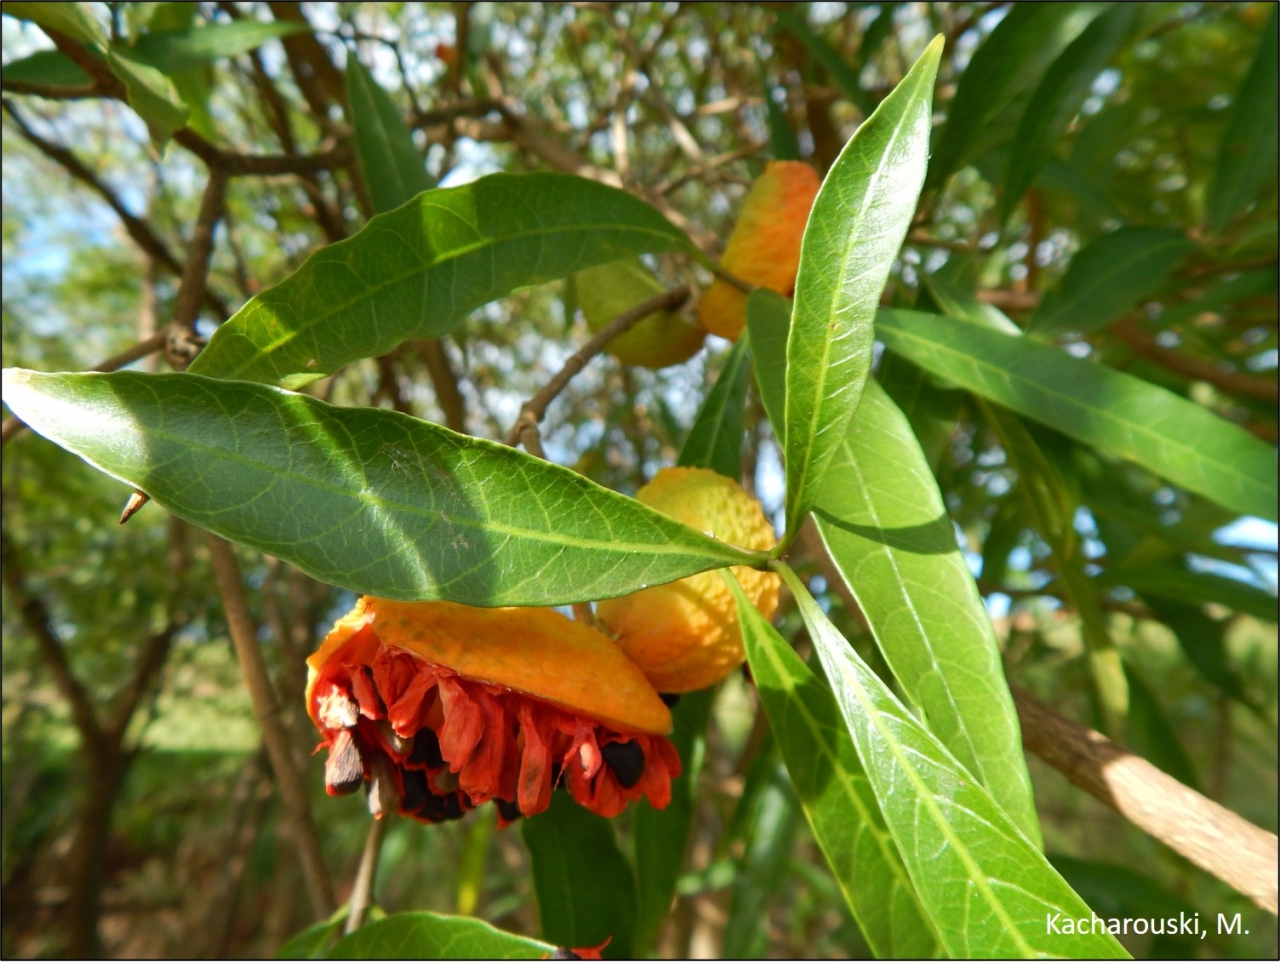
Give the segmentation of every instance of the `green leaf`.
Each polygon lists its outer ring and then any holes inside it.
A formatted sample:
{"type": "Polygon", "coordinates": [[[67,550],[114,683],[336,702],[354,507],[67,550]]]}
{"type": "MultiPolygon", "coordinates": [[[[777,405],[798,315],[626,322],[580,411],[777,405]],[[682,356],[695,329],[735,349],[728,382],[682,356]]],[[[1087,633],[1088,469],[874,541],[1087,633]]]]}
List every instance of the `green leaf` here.
{"type": "Polygon", "coordinates": [[[1106,327],[1156,293],[1195,244],[1178,230],[1150,227],[1125,227],[1095,240],[1075,255],[1059,285],[1047,294],[1032,316],[1029,326],[1031,334],[1050,337],[1069,332],[1087,332],[1106,327]]]}
{"type": "Polygon", "coordinates": [[[3,76],[6,81],[72,87],[81,87],[90,85],[92,80],[87,73],[58,50],[42,50],[25,57],[9,62],[3,66],[3,76]]]}
{"type": "Polygon", "coordinates": [[[785,88],[774,87],[770,82],[762,59],[759,63],[770,134],[770,154],[774,160],[800,160],[801,156],[798,140],[783,109],[775,98],[775,93],[781,91],[785,95],[785,88]]]}
{"type": "Polygon", "coordinates": [[[291,937],[280,947],[275,956],[276,959],[287,960],[323,959],[328,957],[329,948],[340,934],[346,917],[347,906],[344,905],[335,915],[336,917],[314,924],[291,937]]]}
{"type": "Polygon", "coordinates": [[[746,338],[740,338],[728,354],[715,384],[706,396],[679,456],[679,466],[708,468],[739,482],[742,475],[741,456],[744,433],[744,410],[750,362],[746,338]]]}
{"type": "Polygon", "coordinates": [[[253,298],[217,332],[189,369],[194,373],[299,386],[329,374],[353,360],[384,354],[409,337],[438,338],[452,331],[471,310],[520,288],[562,278],[584,268],[640,253],[689,249],[688,239],[653,208],[625,192],[581,178],[551,173],[512,174],[498,173],[459,187],[432,191],[391,212],[377,216],[353,237],[319,250],[285,281],[253,298]]]}
{"type": "Polygon", "coordinates": [[[1193,604],[1214,603],[1273,624],[1277,621],[1277,597],[1241,581],[1204,571],[1193,571],[1181,566],[1169,565],[1146,565],[1141,567],[1108,570],[1099,577],[1099,583],[1106,586],[1123,585],[1143,596],[1148,595],[1172,601],[1193,604]]]}
{"type": "Polygon", "coordinates": [[[727,578],[736,598],[746,652],[756,686],[794,785],[816,839],[869,946],[880,958],[930,958],[939,955],[939,944],[892,838],[831,692],[749,602],[734,578],[727,578]]]}
{"type": "Polygon", "coordinates": [[[556,950],[553,945],[502,931],[479,919],[422,912],[404,912],[366,925],[341,940],[327,957],[333,959],[544,959],[556,950]]]}
{"type": "Polygon", "coordinates": [[[635,843],[638,904],[634,952],[637,957],[647,957],[651,952],[671,906],[692,833],[696,811],[698,782],[705,746],[705,732],[714,695],[714,688],[683,695],[672,711],[674,731],[669,737],[680,755],[683,773],[672,781],[672,799],[665,809],[655,810],[646,803],[637,807],[635,843]]]}
{"type": "Polygon", "coordinates": [[[294,21],[266,22],[243,20],[232,23],[219,23],[179,30],[149,32],[139,37],[131,50],[137,58],[165,73],[188,70],[197,65],[207,65],[257,48],[272,39],[310,31],[307,25],[294,21]]]}
{"type": "Polygon", "coordinates": [[[1209,226],[1216,231],[1221,232],[1254,200],[1265,183],[1276,177],[1277,126],[1278,46],[1277,10],[1273,5],[1266,24],[1262,30],[1254,59],[1233,101],[1225,135],[1221,141],[1214,179],[1207,200],[1209,226]]]}
{"type": "Polygon", "coordinates": [[[1126,663],[1124,670],[1130,695],[1130,706],[1126,729],[1126,747],[1196,791],[1201,791],[1194,766],[1181,743],[1177,733],[1156,696],[1132,665],[1126,663]]]}
{"type": "Polygon", "coordinates": [[[56,30],[92,48],[105,52],[107,44],[107,38],[102,28],[84,3],[76,2],[59,3],[39,2],[6,2],[3,6],[3,14],[33,22],[40,26],[56,30]]]}
{"type": "Polygon", "coordinates": [[[758,562],[763,556],[716,541],[571,471],[505,447],[383,409],[333,407],[314,398],[256,384],[227,382],[186,374],[42,374],[10,369],[4,373],[4,400],[32,429],[151,497],[186,521],[290,562],[320,580],[366,594],[401,600],[443,599],[474,605],[556,605],[610,597],[723,565],[758,562]]]}
{"type": "MultiPolygon", "coordinates": [[[[947,109],[947,122],[934,142],[927,184],[936,186],[983,152],[1014,133],[996,122],[1028,96],[1049,64],[1104,6],[1073,3],[1015,3],[974,54],[959,78],[956,92],[947,109]]],[[[1018,110],[1013,122],[1023,114],[1018,110]]]]}
{"type": "Polygon", "coordinates": [[[748,335],[751,347],[754,373],[759,391],[779,443],[783,443],[786,363],[786,347],[790,324],[791,308],[790,300],[770,290],[758,288],[748,296],[746,312],[748,335]]]}
{"type": "Polygon", "coordinates": [[[1051,955],[1065,957],[1125,957],[1124,949],[1110,935],[1085,933],[1068,936],[1055,933],[1045,919],[1089,917],[1090,911],[988,793],[871,671],[829,621],[797,577],[783,564],[778,569],[797,599],[800,611],[832,686],[842,716],[908,872],[947,952],[955,958],[1051,955]]]}
{"type": "Polygon", "coordinates": [[[863,87],[857,72],[847,64],[839,53],[809,27],[803,15],[798,15],[784,6],[774,6],[773,11],[775,16],[785,29],[801,41],[813,56],[818,60],[849,98],[865,116],[873,112],[876,106],[872,97],[863,87]]]}
{"type": "Polygon", "coordinates": [[[1180,601],[1150,597],[1143,599],[1164,625],[1173,631],[1186,658],[1206,681],[1220,689],[1226,696],[1256,708],[1256,704],[1250,696],[1240,673],[1230,662],[1224,640],[1225,622],[1218,622],[1206,615],[1200,605],[1184,603],[1180,601]]]}
{"type": "Polygon", "coordinates": [[[995,797],[1025,835],[1038,842],[1040,833],[1016,715],[989,618],[963,555],[934,477],[907,420],[877,382],[869,381],[858,413],[821,490],[814,512],[821,536],[866,617],[882,654],[909,698],[920,709],[928,727],[995,797]]]}
{"type": "Polygon", "coordinates": [[[107,51],[107,61],[112,71],[125,84],[129,104],[146,124],[153,147],[162,153],[172,134],[186,125],[189,109],[183,102],[172,82],[164,73],[137,58],[126,48],[113,44],[107,51]]]}
{"type": "Polygon", "coordinates": [[[891,350],[898,351],[928,371],[1107,453],[1139,463],[1149,470],[1232,511],[1276,521],[1276,453],[1270,446],[1198,405],[1140,379],[1071,356],[1057,348],[952,319],[900,310],[881,310],[877,317],[877,333],[891,350]]]}
{"type": "Polygon", "coordinates": [[[373,79],[354,54],[348,51],[346,73],[347,94],[360,162],[376,213],[385,213],[399,207],[417,194],[435,187],[434,180],[427,171],[409,130],[389,96],[373,79]]]}
{"type": "Polygon", "coordinates": [[[943,45],[941,36],[931,43],[911,70],[852,137],[829,172],[815,200],[803,240],[787,354],[785,417],[786,525],[781,551],[795,538],[859,402],[870,369],[876,306],[915,211],[926,169],[933,85],[943,45]]]}
{"type": "Polygon", "coordinates": [[[618,848],[612,822],[577,805],[567,791],[555,791],[548,811],[523,821],[523,837],[531,855],[533,879],[537,894],[543,938],[569,948],[593,947],[611,939],[603,954],[608,958],[631,958],[636,915],[636,889],[631,867],[618,848]]]}
{"type": "Polygon", "coordinates": [[[1000,222],[1006,221],[1083,104],[1098,74],[1103,70],[1132,31],[1140,8],[1132,4],[1116,4],[1107,12],[1096,18],[1054,61],[1031,96],[1015,135],[1004,179],[1000,222]]]}
{"type": "Polygon", "coordinates": [[[1277,292],[1277,272],[1270,268],[1261,268],[1256,270],[1246,271],[1212,286],[1200,296],[1168,308],[1160,316],[1160,324],[1165,329],[1187,321],[1203,313],[1214,312],[1237,301],[1277,292]]]}

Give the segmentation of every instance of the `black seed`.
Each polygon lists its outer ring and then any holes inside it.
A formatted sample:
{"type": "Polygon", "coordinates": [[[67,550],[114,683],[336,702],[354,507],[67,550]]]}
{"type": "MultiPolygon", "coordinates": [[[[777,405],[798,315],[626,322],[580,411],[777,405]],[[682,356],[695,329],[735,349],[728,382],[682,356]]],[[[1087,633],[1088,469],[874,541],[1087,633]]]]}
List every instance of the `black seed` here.
{"type": "Polygon", "coordinates": [[[550,959],[555,960],[573,960],[583,958],[572,950],[566,947],[556,947],[550,955],[550,959]]]}
{"type": "Polygon", "coordinates": [[[454,820],[462,818],[465,813],[458,793],[454,792],[444,797],[443,810],[443,820],[454,820]]]}
{"type": "Polygon", "coordinates": [[[522,813],[517,802],[507,800],[499,798],[493,800],[502,818],[508,822],[513,822],[522,817],[522,813]]]}
{"type": "Polygon", "coordinates": [[[643,749],[638,742],[631,741],[627,742],[612,742],[601,746],[601,752],[605,762],[613,772],[619,784],[624,788],[630,788],[636,785],[644,773],[645,761],[643,749]]]}
{"type": "Polygon", "coordinates": [[[659,698],[670,708],[674,708],[680,700],[681,696],[677,693],[660,693],[659,698]]]}
{"type": "Polygon", "coordinates": [[[378,708],[380,717],[386,717],[388,713],[387,707],[381,693],[378,689],[372,667],[368,664],[361,666],[378,701],[378,708]]]}
{"type": "Polygon", "coordinates": [[[402,802],[402,811],[409,813],[414,813],[418,812],[436,798],[430,790],[425,773],[416,769],[402,769],[404,790],[402,802]]]}
{"type": "Polygon", "coordinates": [[[424,765],[432,770],[445,766],[437,734],[431,728],[423,728],[417,732],[414,738],[413,750],[408,760],[411,765],[424,765]]]}
{"type": "Polygon", "coordinates": [[[331,795],[347,795],[357,790],[364,780],[364,768],[359,749],[354,740],[350,731],[342,730],[338,735],[330,750],[325,766],[325,783],[327,792],[331,795]]]}

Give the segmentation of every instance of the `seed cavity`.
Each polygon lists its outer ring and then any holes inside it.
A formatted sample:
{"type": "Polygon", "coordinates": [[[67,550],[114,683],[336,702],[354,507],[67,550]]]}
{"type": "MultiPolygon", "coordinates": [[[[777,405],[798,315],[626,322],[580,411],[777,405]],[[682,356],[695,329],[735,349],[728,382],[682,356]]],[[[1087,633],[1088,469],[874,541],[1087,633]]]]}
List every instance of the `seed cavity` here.
{"type": "Polygon", "coordinates": [[[626,742],[611,742],[600,748],[605,762],[613,772],[619,784],[624,788],[632,788],[639,782],[644,773],[645,765],[644,751],[639,743],[632,741],[626,742]]]}
{"type": "Polygon", "coordinates": [[[413,744],[413,750],[408,760],[409,765],[424,766],[430,769],[440,768],[445,765],[437,733],[429,727],[424,727],[415,734],[413,744]]]}
{"type": "Polygon", "coordinates": [[[522,817],[522,813],[517,802],[499,798],[495,798],[494,802],[503,820],[507,822],[513,822],[522,817]]]}
{"type": "Polygon", "coordinates": [[[360,752],[350,731],[345,729],[339,732],[329,751],[329,755],[325,765],[325,783],[328,794],[336,796],[351,794],[359,788],[364,779],[364,767],[360,752]]]}

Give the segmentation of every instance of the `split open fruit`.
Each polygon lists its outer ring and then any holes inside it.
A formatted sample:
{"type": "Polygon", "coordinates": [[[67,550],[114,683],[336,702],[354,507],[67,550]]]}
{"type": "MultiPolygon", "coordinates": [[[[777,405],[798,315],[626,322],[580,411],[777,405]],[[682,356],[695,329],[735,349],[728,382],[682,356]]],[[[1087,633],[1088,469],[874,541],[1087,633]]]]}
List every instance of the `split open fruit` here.
{"type": "MultiPolygon", "coordinates": [[[[615,634],[623,652],[643,670],[657,692],[680,693],[702,689],[718,682],[743,663],[745,656],[734,598],[720,571],[709,571],[668,584],[654,586],[626,596],[599,602],[596,616],[615,634]]],[[[704,468],[676,468],[662,469],[636,496],[641,502],[700,531],[740,547],[767,551],[776,541],[775,534],[759,503],[734,481],[704,468]]],[[[748,597],[767,619],[777,608],[780,580],[775,573],[735,566],[734,573],[748,597]]]]}
{"type": "Polygon", "coordinates": [[[671,725],[670,711],[641,672],[606,635],[546,608],[477,608],[446,602],[408,603],[365,597],[338,622],[309,661],[308,710],[327,747],[326,788],[331,795],[347,794],[368,783],[373,814],[391,810],[431,823],[457,818],[476,805],[495,800],[504,823],[546,810],[554,787],[565,782],[576,802],[608,818],[643,796],[657,809],[671,800],[671,779],[680,773],[680,757],[665,736],[671,725]]]}
{"type": "MultiPolygon", "coordinates": [[[[764,172],[750,188],[720,263],[725,271],[751,284],[790,296],[794,290],[799,264],[802,240],[809,214],[821,183],[816,170],[801,161],[777,161],[768,163],[764,172]]],[[[723,279],[716,279],[698,301],[698,317],[707,331],[736,342],[745,326],[746,294],[723,279]]]]}

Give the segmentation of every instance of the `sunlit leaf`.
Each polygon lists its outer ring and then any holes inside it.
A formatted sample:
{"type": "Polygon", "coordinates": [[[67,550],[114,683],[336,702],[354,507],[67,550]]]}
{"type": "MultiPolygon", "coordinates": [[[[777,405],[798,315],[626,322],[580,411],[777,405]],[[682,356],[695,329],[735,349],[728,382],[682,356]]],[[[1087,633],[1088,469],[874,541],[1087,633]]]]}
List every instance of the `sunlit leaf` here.
{"type": "Polygon", "coordinates": [[[509,448],[383,409],[333,407],[311,397],[256,384],[225,382],[188,374],[154,375],[135,373],[49,375],[7,369],[3,399],[30,427],[119,480],[138,488],[187,521],[290,562],[322,581],[363,593],[404,600],[442,599],[476,605],[556,605],[610,597],[759,555],[716,541],[568,470],[509,448]]]}
{"type": "Polygon", "coordinates": [[[797,577],[783,565],[780,573],[793,591],[870,784],[908,872],[947,952],[955,958],[1053,955],[1067,957],[1125,957],[1125,951],[1112,936],[1101,933],[1057,934],[1045,919],[1090,917],[1089,909],[991,797],[868,667],[829,621],[797,577]]]}
{"type": "Polygon", "coordinates": [[[877,317],[877,334],[884,342],[930,372],[1107,453],[1133,461],[1149,470],[1228,509],[1274,521],[1277,517],[1276,492],[1277,463],[1274,449],[1243,430],[1194,403],[1140,379],[1070,356],[1060,349],[949,318],[897,310],[882,310],[877,317]]]}
{"type": "Polygon", "coordinates": [[[543,939],[568,947],[593,947],[610,940],[603,953],[606,958],[631,958],[636,914],[636,891],[631,866],[618,848],[612,822],[579,806],[566,791],[555,791],[548,811],[523,821],[522,832],[531,857],[533,880],[537,894],[543,939]]]}
{"type": "Polygon", "coordinates": [[[450,332],[471,310],[520,288],[562,278],[584,268],[640,253],[687,249],[689,240],[654,209],[626,192],[577,177],[548,173],[514,174],[499,173],[460,187],[434,190],[393,211],[375,217],[354,236],[316,252],[289,278],[253,298],[219,330],[189,369],[194,373],[297,387],[324,376],[359,358],[382,355],[409,337],[437,338],[450,332]]]}
{"type": "Polygon", "coordinates": [[[52,3],[46,2],[8,2],[3,5],[3,13],[8,16],[31,21],[42,27],[54,29],[90,47],[105,50],[107,42],[105,33],[88,8],[87,4],[79,2],[52,3]]]}
{"type": "Polygon", "coordinates": [[[385,213],[402,205],[418,194],[435,186],[434,180],[426,170],[424,161],[391,98],[373,79],[354,54],[349,52],[346,67],[347,93],[361,166],[376,213],[385,213]]]}
{"type": "Polygon", "coordinates": [[[927,958],[939,955],[938,942],[881,814],[880,809],[831,692],[747,600],[735,580],[729,579],[736,598],[752,675],[791,778],[818,843],[870,948],[881,958],[927,958]]]}
{"type": "Polygon", "coordinates": [[[941,36],[931,43],[911,70],[852,137],[829,172],[815,200],[803,240],[787,354],[785,423],[786,487],[786,543],[796,536],[858,405],[871,362],[876,307],[915,210],[927,163],[933,85],[943,45],[941,36]]]}
{"type": "Polygon", "coordinates": [[[364,926],[341,940],[326,957],[339,959],[546,959],[555,950],[555,946],[502,931],[479,919],[422,912],[407,912],[396,914],[364,926]]]}

